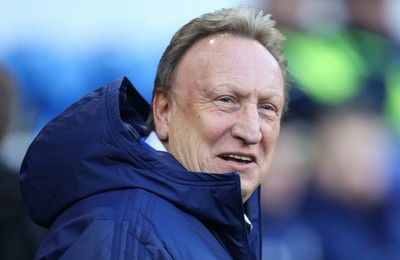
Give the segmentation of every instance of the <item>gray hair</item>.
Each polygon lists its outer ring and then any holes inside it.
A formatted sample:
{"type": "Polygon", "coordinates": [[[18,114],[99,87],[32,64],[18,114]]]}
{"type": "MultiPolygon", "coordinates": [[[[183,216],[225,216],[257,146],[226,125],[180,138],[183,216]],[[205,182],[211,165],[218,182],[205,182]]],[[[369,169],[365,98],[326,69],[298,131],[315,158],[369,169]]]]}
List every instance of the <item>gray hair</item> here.
{"type": "MultiPolygon", "coordinates": [[[[265,15],[261,10],[258,14],[253,7],[248,7],[240,6],[235,8],[223,9],[210,13],[204,14],[199,17],[192,20],[176,32],[160,60],[155,80],[152,99],[154,99],[155,94],[159,89],[169,99],[173,82],[175,70],[178,64],[186,52],[198,41],[208,36],[219,33],[230,33],[237,36],[254,39],[263,45],[274,57],[278,63],[282,72],[285,84],[284,90],[285,104],[284,108],[286,109],[288,101],[289,87],[287,76],[287,61],[283,54],[285,38],[275,27],[275,21],[271,19],[269,14],[265,15]]],[[[147,121],[148,133],[155,129],[153,114],[152,110],[147,121]]]]}

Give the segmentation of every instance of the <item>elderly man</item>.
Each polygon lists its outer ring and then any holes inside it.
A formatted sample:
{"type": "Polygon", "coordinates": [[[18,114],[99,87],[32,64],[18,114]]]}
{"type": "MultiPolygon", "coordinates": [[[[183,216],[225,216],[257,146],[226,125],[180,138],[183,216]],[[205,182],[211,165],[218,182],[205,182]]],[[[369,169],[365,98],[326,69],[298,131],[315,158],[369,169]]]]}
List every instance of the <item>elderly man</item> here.
{"type": "Polygon", "coordinates": [[[277,31],[269,17],[244,6],[206,14],[189,22],[176,33],[160,61],[155,82],[150,117],[148,105],[126,78],[111,83],[87,95],[75,103],[44,127],[27,152],[21,170],[21,183],[26,203],[33,219],[50,230],[37,254],[38,259],[261,259],[260,207],[258,187],[268,171],[279,132],[281,117],[287,103],[286,61],[282,54],[284,37],[277,31]],[[143,127],[147,118],[148,127],[143,127]]]}

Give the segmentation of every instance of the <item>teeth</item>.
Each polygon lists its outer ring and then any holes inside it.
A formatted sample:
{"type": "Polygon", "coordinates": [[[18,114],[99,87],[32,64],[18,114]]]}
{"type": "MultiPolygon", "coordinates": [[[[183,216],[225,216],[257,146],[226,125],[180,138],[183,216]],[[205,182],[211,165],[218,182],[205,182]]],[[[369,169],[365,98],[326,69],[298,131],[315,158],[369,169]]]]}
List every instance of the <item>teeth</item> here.
{"type": "Polygon", "coordinates": [[[242,160],[248,162],[252,162],[252,159],[249,157],[242,156],[236,155],[226,155],[225,157],[231,158],[239,160],[242,160]]]}

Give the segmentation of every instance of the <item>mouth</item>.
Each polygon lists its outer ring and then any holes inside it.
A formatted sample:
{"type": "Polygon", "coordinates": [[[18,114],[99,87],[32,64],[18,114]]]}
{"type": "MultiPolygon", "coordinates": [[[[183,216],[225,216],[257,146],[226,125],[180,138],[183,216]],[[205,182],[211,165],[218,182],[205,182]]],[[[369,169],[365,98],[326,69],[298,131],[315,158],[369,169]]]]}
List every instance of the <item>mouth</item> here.
{"type": "Polygon", "coordinates": [[[240,164],[247,164],[251,163],[255,161],[253,157],[249,156],[238,155],[234,154],[228,154],[224,155],[218,156],[222,159],[226,161],[235,163],[240,164]]]}

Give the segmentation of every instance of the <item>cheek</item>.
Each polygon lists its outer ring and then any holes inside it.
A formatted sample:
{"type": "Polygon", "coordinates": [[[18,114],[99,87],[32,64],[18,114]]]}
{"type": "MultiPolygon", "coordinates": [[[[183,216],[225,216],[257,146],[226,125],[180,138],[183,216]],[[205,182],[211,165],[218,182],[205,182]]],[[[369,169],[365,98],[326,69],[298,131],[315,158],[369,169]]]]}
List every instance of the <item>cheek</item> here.
{"type": "Polygon", "coordinates": [[[269,143],[269,145],[276,143],[277,140],[280,132],[280,121],[276,120],[278,121],[270,122],[266,123],[262,128],[263,135],[268,143],[269,143]]]}
{"type": "Polygon", "coordinates": [[[274,152],[275,146],[277,142],[279,136],[280,128],[280,124],[278,123],[276,124],[271,124],[264,126],[262,130],[263,136],[262,146],[265,154],[266,162],[270,163],[274,152]]]}
{"type": "Polygon", "coordinates": [[[199,117],[199,123],[198,128],[201,132],[202,138],[208,143],[214,144],[220,141],[223,141],[224,137],[229,135],[229,132],[232,125],[233,120],[226,116],[217,116],[210,114],[199,117]]]}

